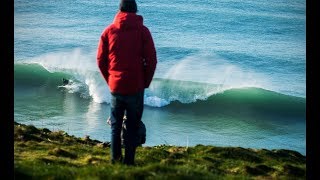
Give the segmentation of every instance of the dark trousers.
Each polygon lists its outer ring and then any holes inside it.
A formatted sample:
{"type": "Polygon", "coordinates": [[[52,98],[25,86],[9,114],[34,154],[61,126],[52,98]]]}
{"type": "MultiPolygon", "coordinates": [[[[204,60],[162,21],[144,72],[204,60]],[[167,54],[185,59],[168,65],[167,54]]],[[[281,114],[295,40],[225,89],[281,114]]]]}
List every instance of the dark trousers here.
{"type": "Polygon", "coordinates": [[[118,161],[122,159],[121,146],[121,132],[124,114],[126,111],[127,120],[124,122],[126,127],[126,133],[127,133],[124,137],[125,157],[124,155],[123,163],[129,165],[133,165],[134,161],[135,153],[137,145],[136,146],[135,138],[137,134],[138,128],[138,122],[141,120],[143,112],[144,91],[131,95],[123,95],[111,93],[111,114],[110,118],[111,124],[111,161],[114,162],[118,161]]]}

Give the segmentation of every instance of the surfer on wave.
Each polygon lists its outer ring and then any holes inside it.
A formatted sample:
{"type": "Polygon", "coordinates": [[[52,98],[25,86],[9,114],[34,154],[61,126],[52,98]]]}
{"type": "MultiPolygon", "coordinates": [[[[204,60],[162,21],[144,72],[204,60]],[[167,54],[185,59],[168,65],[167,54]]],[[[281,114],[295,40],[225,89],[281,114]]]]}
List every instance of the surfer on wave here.
{"type": "Polygon", "coordinates": [[[69,84],[69,80],[64,78],[61,80],[63,81],[63,85],[65,85],[69,84]]]}

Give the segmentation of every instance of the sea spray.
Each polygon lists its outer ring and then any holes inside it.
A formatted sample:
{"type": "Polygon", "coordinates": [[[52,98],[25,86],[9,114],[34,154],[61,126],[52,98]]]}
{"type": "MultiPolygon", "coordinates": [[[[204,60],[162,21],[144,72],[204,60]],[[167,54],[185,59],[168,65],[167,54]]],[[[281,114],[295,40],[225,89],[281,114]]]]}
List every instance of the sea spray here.
{"type": "Polygon", "coordinates": [[[262,87],[268,90],[269,82],[268,77],[267,77],[261,73],[259,73],[252,69],[244,69],[239,65],[230,63],[229,61],[215,54],[210,55],[200,52],[199,53],[186,57],[180,60],[175,64],[167,71],[163,77],[165,79],[171,79],[187,81],[207,83],[210,84],[219,84],[222,92],[224,88],[225,89],[245,87],[262,87]]]}

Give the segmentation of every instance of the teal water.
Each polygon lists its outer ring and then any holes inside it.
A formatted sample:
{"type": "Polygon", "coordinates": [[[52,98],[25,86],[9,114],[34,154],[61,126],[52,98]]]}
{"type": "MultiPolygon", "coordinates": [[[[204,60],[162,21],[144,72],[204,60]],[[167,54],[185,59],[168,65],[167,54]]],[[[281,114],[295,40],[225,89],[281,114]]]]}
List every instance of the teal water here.
{"type": "MultiPolygon", "coordinates": [[[[145,94],[145,110],[143,116],[147,129],[147,145],[167,144],[192,146],[198,144],[207,144],[221,146],[236,146],[271,149],[276,148],[293,149],[305,155],[306,149],[306,115],[305,36],[305,1],[294,0],[289,2],[277,0],[267,1],[203,1],[195,0],[186,2],[177,0],[156,2],[146,0],[138,2],[139,14],[143,15],[145,24],[149,27],[154,39],[158,56],[158,65],[153,82],[145,94]]],[[[110,141],[110,127],[105,123],[109,113],[110,96],[108,88],[98,71],[95,60],[96,49],[99,37],[105,26],[112,22],[118,6],[118,2],[76,0],[59,2],[54,1],[14,0],[14,117],[16,121],[54,130],[63,130],[71,134],[82,137],[86,135],[102,141],[110,141]],[[62,78],[68,78],[73,83],[62,86],[62,78]]]]}

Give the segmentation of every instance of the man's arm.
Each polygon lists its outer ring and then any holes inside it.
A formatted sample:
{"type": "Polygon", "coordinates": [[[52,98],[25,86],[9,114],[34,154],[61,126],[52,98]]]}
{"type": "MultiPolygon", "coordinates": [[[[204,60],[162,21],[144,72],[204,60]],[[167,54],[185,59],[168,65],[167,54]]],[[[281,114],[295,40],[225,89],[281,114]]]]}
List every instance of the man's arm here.
{"type": "Polygon", "coordinates": [[[108,83],[108,79],[109,75],[108,70],[108,38],[105,32],[106,31],[104,31],[100,38],[97,51],[97,64],[102,75],[107,83],[108,83]]]}
{"type": "Polygon", "coordinates": [[[151,82],[156,68],[157,60],[156,52],[154,43],[150,32],[148,28],[145,27],[143,30],[143,54],[145,62],[145,88],[148,88],[151,82]]]}

